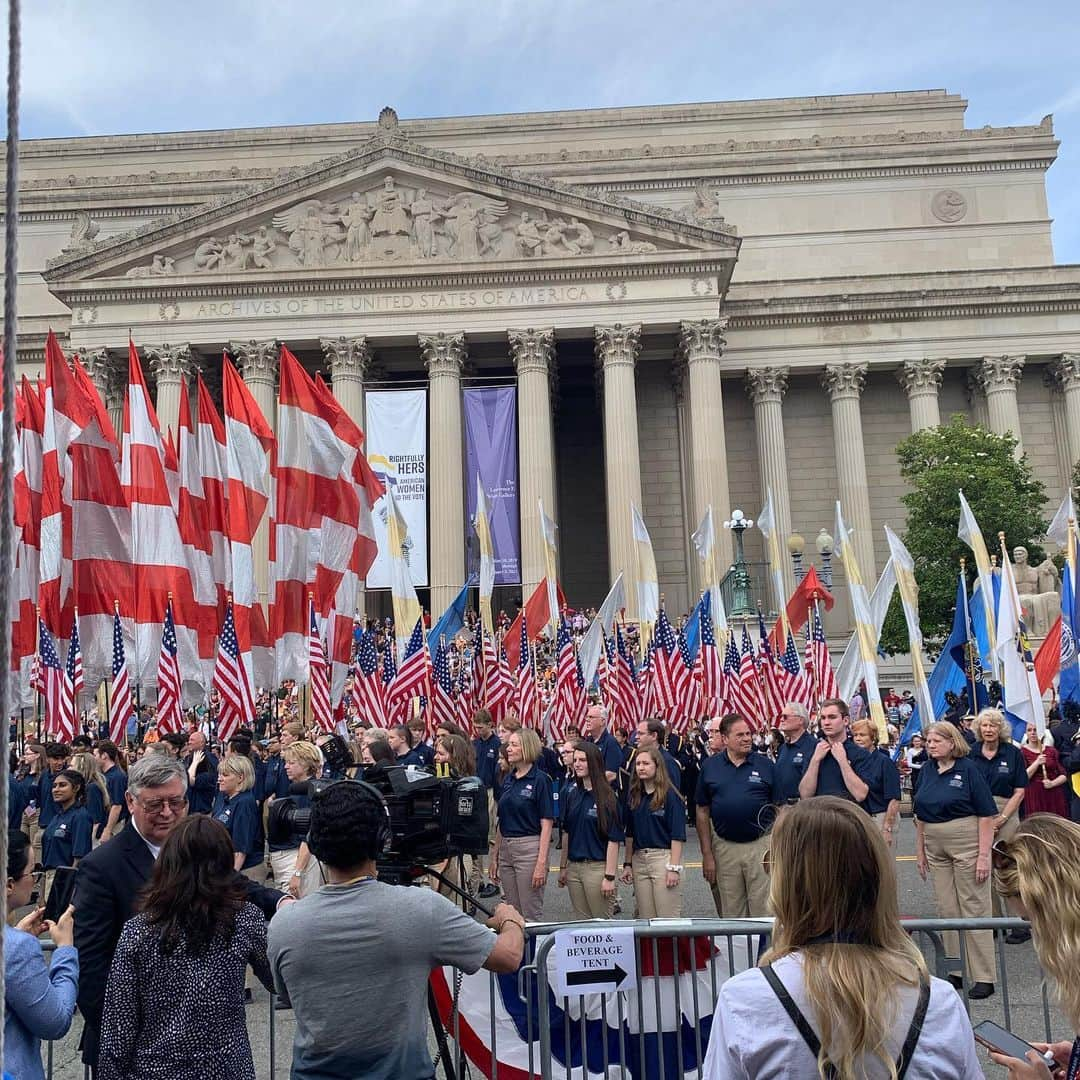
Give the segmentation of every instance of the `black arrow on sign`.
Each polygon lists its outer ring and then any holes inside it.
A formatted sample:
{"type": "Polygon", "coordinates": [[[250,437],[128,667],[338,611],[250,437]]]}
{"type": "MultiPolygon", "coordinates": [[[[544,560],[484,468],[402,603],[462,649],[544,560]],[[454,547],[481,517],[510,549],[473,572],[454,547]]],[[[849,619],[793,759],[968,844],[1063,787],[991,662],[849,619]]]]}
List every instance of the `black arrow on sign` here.
{"type": "Polygon", "coordinates": [[[587,985],[609,982],[615,985],[620,984],[628,974],[616,963],[613,968],[599,969],[588,971],[580,971],[567,973],[566,980],[568,986],[587,985]]]}

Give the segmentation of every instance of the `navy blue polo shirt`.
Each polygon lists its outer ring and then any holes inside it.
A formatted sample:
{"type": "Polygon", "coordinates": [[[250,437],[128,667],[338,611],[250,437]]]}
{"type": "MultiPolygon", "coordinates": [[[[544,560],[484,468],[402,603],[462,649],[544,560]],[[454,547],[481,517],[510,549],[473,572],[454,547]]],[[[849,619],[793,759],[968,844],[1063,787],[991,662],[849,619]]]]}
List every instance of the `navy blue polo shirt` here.
{"type": "Polygon", "coordinates": [[[914,812],[918,820],[924,823],[944,823],[971,816],[990,817],[997,815],[997,807],[979,768],[967,757],[957,758],[945,773],[940,772],[936,762],[930,760],[920,772],[919,780],[914,793],[914,812]]]}
{"type": "MultiPolygon", "coordinates": [[[[188,792],[189,813],[211,813],[216,798],[218,758],[207,750],[197,773],[193,784],[189,784],[188,792]]],[[[191,764],[187,759],[184,763],[186,770],[191,764]]]]}
{"type": "Polygon", "coordinates": [[[290,784],[285,768],[285,763],[282,755],[271,755],[266,762],[266,770],[263,783],[263,797],[275,796],[279,798],[288,795],[290,784]]]}
{"type": "Polygon", "coordinates": [[[23,814],[28,805],[32,791],[36,795],[36,788],[31,777],[27,776],[20,781],[12,774],[9,779],[8,812],[9,816],[8,825],[9,830],[23,830],[25,826],[23,814]]]}
{"type": "Polygon", "coordinates": [[[711,820],[718,836],[731,842],[742,843],[755,841],[772,825],[773,814],[767,809],[778,801],[773,763],[762,754],[752,752],[741,765],[735,766],[725,750],[706,759],[702,764],[695,794],[696,805],[709,808],[711,820]]]}
{"type": "MultiPolygon", "coordinates": [[[[308,809],[311,805],[311,801],[308,795],[290,795],[286,796],[291,800],[293,806],[297,809],[308,809]]],[[[292,843],[268,841],[268,849],[272,852],[277,851],[298,850],[299,843],[292,843]]]]}
{"type": "Polygon", "coordinates": [[[519,778],[512,769],[506,776],[498,794],[498,825],[501,836],[516,838],[540,835],[542,819],[554,821],[555,813],[551,779],[534,763],[524,776],[519,778]]]}
{"type": "MultiPolygon", "coordinates": [[[[669,778],[672,785],[676,790],[680,789],[682,776],[682,765],[672,754],[662,747],[657,747],[667,769],[669,778]]],[[[624,770],[627,777],[627,788],[635,776],[635,762],[637,754],[641,752],[639,747],[634,747],[629,752],[624,770]]]]}
{"type": "Polygon", "coordinates": [[[496,782],[501,742],[493,732],[486,740],[474,739],[473,744],[476,754],[476,774],[489,790],[493,790],[496,782]]]}
{"type": "Polygon", "coordinates": [[[240,792],[230,798],[219,792],[214,804],[212,816],[226,826],[230,834],[235,851],[244,853],[245,857],[241,869],[248,869],[259,864],[263,857],[263,833],[259,808],[253,792],[249,791],[240,792]]]}
{"type": "Polygon", "coordinates": [[[267,793],[266,787],[267,767],[266,763],[254,755],[248,757],[252,764],[255,775],[255,783],[252,790],[257,802],[261,803],[267,793]]]}
{"type": "Polygon", "coordinates": [[[605,771],[611,773],[618,774],[623,764],[623,749],[606,727],[594,742],[600,752],[604,762],[605,771]]]}
{"type": "MultiPolygon", "coordinates": [[[[818,783],[814,794],[818,796],[831,795],[853,801],[853,797],[846,786],[839,764],[830,752],[819,764],[818,783]]],[[[866,778],[863,773],[871,756],[871,752],[864,750],[849,737],[843,743],[848,760],[856,774],[866,782],[866,778]]]]}
{"type": "Polygon", "coordinates": [[[52,795],[54,777],[50,769],[46,768],[41,771],[38,784],[37,803],[39,809],[38,824],[41,828],[45,828],[58,810],[52,795]]]}
{"type": "Polygon", "coordinates": [[[774,766],[779,798],[783,803],[799,799],[799,784],[803,777],[818,740],[807,730],[797,740],[790,744],[786,741],[782,744],[774,766]]]}
{"type": "Polygon", "coordinates": [[[996,754],[991,758],[986,758],[982,752],[983,743],[977,743],[973,748],[968,759],[977,767],[990,789],[992,795],[1007,799],[1013,795],[1016,788],[1025,788],[1029,782],[1022,754],[1014,745],[999,742],[996,754]]]}
{"type": "Polygon", "coordinates": [[[659,810],[653,809],[653,798],[644,792],[641,802],[635,807],[626,806],[626,836],[633,838],[634,850],[658,849],[669,850],[673,841],[686,841],[686,828],[687,822],[685,805],[675,789],[669,789],[663,806],[659,810]]]}
{"type": "Polygon", "coordinates": [[[113,765],[103,773],[110,800],[111,806],[117,806],[121,807],[120,820],[124,820],[129,817],[125,798],[128,785],[127,774],[117,765],[113,765]]]}
{"type": "Polygon", "coordinates": [[[861,804],[866,812],[873,815],[885,812],[890,802],[901,798],[900,770],[884,750],[876,750],[870,754],[865,768],[861,770],[859,775],[867,784],[869,789],[867,797],[861,804]]]}
{"type": "Polygon", "coordinates": [[[104,795],[96,783],[87,783],[85,804],[95,828],[102,826],[107,818],[104,795]]]}
{"type": "Polygon", "coordinates": [[[92,849],[92,835],[93,827],[90,815],[84,806],[72,806],[62,812],[53,800],[53,815],[42,836],[42,863],[45,869],[72,866],[76,860],[88,855],[92,849]]]}
{"type": "Polygon", "coordinates": [[[423,755],[418,748],[415,747],[410,749],[405,753],[397,757],[396,764],[403,766],[413,765],[422,768],[428,768],[423,755]]]}
{"type": "Polygon", "coordinates": [[[560,797],[562,821],[562,826],[566,832],[569,861],[605,861],[607,856],[607,845],[608,841],[621,842],[626,838],[619,814],[619,805],[616,799],[614,814],[609,821],[606,838],[601,836],[595,798],[592,792],[573,782],[563,790],[560,797]]]}

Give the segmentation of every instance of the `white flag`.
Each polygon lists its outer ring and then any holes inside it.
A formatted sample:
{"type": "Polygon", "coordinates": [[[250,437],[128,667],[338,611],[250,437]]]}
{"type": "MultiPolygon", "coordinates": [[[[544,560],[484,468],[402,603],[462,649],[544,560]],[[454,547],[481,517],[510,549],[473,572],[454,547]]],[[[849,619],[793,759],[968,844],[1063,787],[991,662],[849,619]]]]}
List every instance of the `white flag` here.
{"type": "Polygon", "coordinates": [[[480,555],[479,576],[479,607],[484,630],[494,637],[493,619],[491,603],[495,579],[495,562],[492,538],[490,530],[490,520],[488,504],[479,473],[476,475],[476,507],[474,524],[479,542],[480,555]]]}
{"type": "MultiPolygon", "coordinates": [[[[973,552],[986,615],[987,636],[990,641],[996,641],[994,604],[993,573],[990,558],[980,528],[961,489],[959,493],[960,513],[958,536],[973,552]]],[[[994,680],[1002,681],[1000,659],[995,649],[991,649],[991,659],[994,680]]]]}
{"type": "Polygon", "coordinates": [[[556,527],[554,521],[547,516],[544,510],[542,499],[538,499],[538,503],[542,542],[544,550],[545,574],[549,605],[549,624],[552,640],[556,638],[560,614],[558,609],[557,596],[556,541],[556,527]]]}
{"type": "Polygon", "coordinates": [[[610,634],[617,614],[626,606],[624,575],[620,572],[598,612],[596,617],[589,626],[580,644],[578,658],[581,665],[586,689],[591,686],[597,670],[603,648],[605,634],[610,634]]]}
{"type": "Polygon", "coordinates": [[[641,625],[641,639],[643,644],[648,641],[659,614],[659,587],[657,570],[651,541],[645,523],[636,506],[631,504],[632,529],[635,543],[636,587],[638,606],[638,618],[641,625]]]}
{"type": "MultiPolygon", "coordinates": [[[[855,693],[861,680],[861,657],[859,652],[857,635],[853,635],[849,640],[836,670],[837,684],[840,697],[847,702],[855,693]]],[[[893,562],[891,557],[886,564],[871,595],[870,608],[872,622],[876,636],[879,638],[896,585],[896,576],[893,562]]]]}
{"type": "Polygon", "coordinates": [[[716,566],[716,537],[712,506],[708,505],[699,528],[692,534],[691,539],[704,566],[703,583],[710,596],[710,609],[714,630],[718,635],[722,634],[725,641],[730,631],[723,601],[719,586],[719,576],[716,566]]]}
{"type": "Polygon", "coordinates": [[[907,548],[896,534],[886,525],[885,530],[895,571],[909,637],[909,650],[911,659],[915,698],[920,710],[920,717],[924,729],[935,720],[934,710],[923,659],[923,643],[918,608],[918,588],[914,574],[914,562],[907,548]]]}
{"type": "Polygon", "coordinates": [[[782,641],[786,643],[789,631],[786,609],[786,593],[783,576],[783,568],[771,488],[767,488],[765,505],[759,515],[757,524],[766,542],[766,548],[777,608],[783,630],[782,641]]]}
{"type": "Polygon", "coordinates": [[[1001,586],[998,605],[994,653],[1000,662],[1005,706],[1008,711],[1029,724],[1034,724],[1041,738],[1045,730],[1045,720],[1040,691],[1033,670],[1029,670],[1023,653],[1024,645],[1021,636],[1021,608],[1010,559],[1002,545],[1002,559],[1001,586]]]}

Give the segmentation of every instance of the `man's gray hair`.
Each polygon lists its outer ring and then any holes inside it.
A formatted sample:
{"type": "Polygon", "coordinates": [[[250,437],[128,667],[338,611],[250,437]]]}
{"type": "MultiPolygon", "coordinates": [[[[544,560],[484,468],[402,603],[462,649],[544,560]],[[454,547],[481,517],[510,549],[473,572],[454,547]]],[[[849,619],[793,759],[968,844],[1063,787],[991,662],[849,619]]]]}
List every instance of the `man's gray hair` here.
{"type": "Polygon", "coordinates": [[[805,726],[809,726],[809,713],[805,705],[800,702],[790,701],[784,704],[784,709],[789,710],[799,716],[805,726]]]}
{"type": "Polygon", "coordinates": [[[602,717],[606,723],[608,719],[608,710],[606,706],[598,702],[596,702],[588,706],[587,712],[591,713],[594,712],[602,717]]]}
{"type": "Polygon", "coordinates": [[[177,779],[181,781],[186,793],[188,781],[186,770],[180,760],[160,754],[150,754],[141,759],[132,766],[128,774],[128,791],[134,796],[144,789],[161,787],[177,779]]]}

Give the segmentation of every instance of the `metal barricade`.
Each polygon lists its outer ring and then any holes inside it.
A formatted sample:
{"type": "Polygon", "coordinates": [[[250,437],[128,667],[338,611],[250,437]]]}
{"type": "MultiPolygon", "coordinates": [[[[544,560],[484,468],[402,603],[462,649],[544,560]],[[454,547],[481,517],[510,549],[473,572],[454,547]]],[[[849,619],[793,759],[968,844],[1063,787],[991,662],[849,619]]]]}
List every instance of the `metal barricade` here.
{"type": "MultiPolygon", "coordinates": [[[[542,1080],[577,1080],[590,1074],[680,1080],[698,1075],[707,1047],[708,1029],[723,980],[757,963],[772,930],[772,919],[660,919],[534,924],[528,928],[525,961],[516,975],[495,975],[482,970],[472,977],[451,969],[433,974],[442,980],[443,995],[433,993],[430,1040],[437,1059],[437,1075],[453,1080],[469,1075],[525,1075],[542,1080]],[[635,987],[630,991],[557,997],[552,976],[552,953],[559,930],[582,929],[597,931],[632,928],[635,940],[635,987]]],[[[903,924],[922,949],[932,975],[960,974],[962,996],[974,1020],[992,1019],[1027,1040],[1051,1041],[1068,1030],[1064,1017],[1054,1008],[1030,945],[1006,947],[1005,932],[1028,926],[1020,919],[904,919],[903,924]],[[971,1002],[966,935],[978,931],[994,932],[997,976],[993,998],[971,1002]],[[959,931],[959,956],[946,955],[945,933],[959,931]]],[[[288,1076],[289,1054],[277,1054],[278,1019],[274,996],[269,996],[265,1029],[251,1012],[253,1050],[266,1038],[265,1072],[256,1071],[271,1080],[288,1076]]],[[[66,1080],[90,1073],[75,1062],[59,1070],[52,1042],[45,1045],[47,1080],[66,1080]]],[[[81,1023],[77,1016],[63,1045],[69,1052],[77,1041],[81,1023]]]]}

